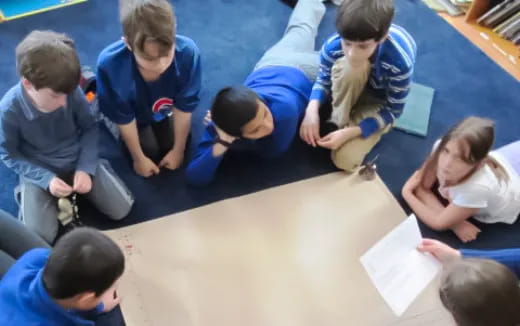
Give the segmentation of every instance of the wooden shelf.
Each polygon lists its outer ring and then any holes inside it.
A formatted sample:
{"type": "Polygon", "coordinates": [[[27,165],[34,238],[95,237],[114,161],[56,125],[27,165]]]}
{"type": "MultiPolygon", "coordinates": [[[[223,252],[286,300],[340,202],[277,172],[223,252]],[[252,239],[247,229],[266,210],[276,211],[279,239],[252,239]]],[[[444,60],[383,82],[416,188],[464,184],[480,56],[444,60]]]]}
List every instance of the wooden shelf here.
{"type": "Polygon", "coordinates": [[[475,0],[465,16],[452,17],[443,13],[439,15],[470,40],[499,65],[519,81],[520,81],[520,48],[514,45],[512,42],[502,38],[490,28],[485,27],[477,24],[476,20],[489,9],[489,0],[475,0]]]}

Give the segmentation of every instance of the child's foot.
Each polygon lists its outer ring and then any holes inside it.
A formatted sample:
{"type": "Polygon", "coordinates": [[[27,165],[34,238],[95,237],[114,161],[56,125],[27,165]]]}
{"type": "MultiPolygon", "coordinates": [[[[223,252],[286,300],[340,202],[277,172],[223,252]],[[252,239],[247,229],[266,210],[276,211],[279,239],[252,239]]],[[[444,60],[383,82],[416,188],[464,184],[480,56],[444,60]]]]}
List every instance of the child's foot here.
{"type": "Polygon", "coordinates": [[[465,243],[468,242],[475,240],[477,236],[481,231],[480,229],[473,224],[467,221],[464,221],[452,227],[452,231],[458,236],[461,241],[465,243]]]}

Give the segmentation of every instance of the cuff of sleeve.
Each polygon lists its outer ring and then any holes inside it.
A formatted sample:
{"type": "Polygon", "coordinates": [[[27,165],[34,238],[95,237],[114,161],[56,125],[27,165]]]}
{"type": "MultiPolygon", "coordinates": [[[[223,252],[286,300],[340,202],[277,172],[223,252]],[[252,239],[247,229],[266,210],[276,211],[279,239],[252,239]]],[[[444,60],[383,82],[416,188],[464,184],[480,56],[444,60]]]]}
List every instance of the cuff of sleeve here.
{"type": "Polygon", "coordinates": [[[174,108],[180,111],[187,113],[192,113],[196,108],[198,104],[183,104],[175,103],[174,106],[174,108]]]}
{"type": "Polygon", "coordinates": [[[377,119],[372,117],[370,117],[360,121],[362,122],[358,125],[361,129],[362,136],[363,138],[367,138],[378,130],[379,130],[379,125],[377,119]]]}
{"type": "Polygon", "coordinates": [[[97,162],[93,162],[95,163],[79,163],[76,168],[77,171],[82,171],[92,176],[95,176],[96,172],[97,162]]]}
{"type": "Polygon", "coordinates": [[[48,189],[49,189],[50,182],[55,176],[55,174],[50,172],[46,172],[43,176],[36,184],[43,189],[47,190],[48,189]]]}
{"type": "Polygon", "coordinates": [[[327,95],[323,90],[319,89],[313,89],[310,96],[310,100],[317,100],[321,103],[323,103],[326,101],[327,97],[327,95]]]}

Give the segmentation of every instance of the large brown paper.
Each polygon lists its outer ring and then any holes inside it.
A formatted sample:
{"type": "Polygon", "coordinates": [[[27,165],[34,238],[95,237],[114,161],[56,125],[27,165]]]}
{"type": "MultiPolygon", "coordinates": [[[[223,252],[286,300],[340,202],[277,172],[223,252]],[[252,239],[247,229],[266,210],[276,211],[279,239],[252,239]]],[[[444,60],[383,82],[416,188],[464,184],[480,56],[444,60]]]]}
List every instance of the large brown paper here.
{"type": "Polygon", "coordinates": [[[155,220],[108,232],[124,249],[127,260],[127,268],[119,290],[123,298],[122,308],[129,326],[240,326],[407,325],[452,325],[450,318],[441,306],[435,280],[417,299],[400,319],[395,316],[372,284],[359,259],[371,246],[406,218],[405,214],[381,180],[363,181],[356,175],[348,177],[341,173],[334,173],[244,196],[230,199],[155,220]]]}

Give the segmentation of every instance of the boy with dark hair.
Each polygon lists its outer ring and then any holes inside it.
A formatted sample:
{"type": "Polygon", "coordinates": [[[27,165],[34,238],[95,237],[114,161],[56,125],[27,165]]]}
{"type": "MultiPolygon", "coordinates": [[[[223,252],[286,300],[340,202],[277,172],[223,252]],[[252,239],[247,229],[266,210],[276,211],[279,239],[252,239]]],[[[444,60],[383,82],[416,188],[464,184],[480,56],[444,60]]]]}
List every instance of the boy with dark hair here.
{"type": "Polygon", "coordinates": [[[28,228],[34,231],[51,244],[58,233],[58,198],[65,197],[75,193],[84,195],[99,210],[111,219],[120,220],[128,214],[133,204],[133,198],[123,183],[116,175],[107,161],[98,159],[98,126],[83,93],[78,87],[80,76],[80,64],[72,40],[65,35],[49,31],[33,31],[16,47],[16,56],[17,66],[21,81],[7,92],[0,102],[0,159],[20,176],[20,185],[17,192],[21,218],[28,228]]]}
{"type": "Polygon", "coordinates": [[[336,25],[338,33],[330,37],[322,47],[320,68],[300,130],[300,136],[307,144],[332,149],[331,157],[337,167],[351,173],[361,164],[365,157],[378,142],[383,134],[389,131],[394,121],[401,115],[409,91],[415,62],[416,46],[414,40],[403,28],[392,24],[394,13],[393,0],[344,0],[337,13],[336,25]],[[320,137],[320,118],[319,111],[324,109],[324,104],[332,101],[332,113],[330,119],[339,129],[320,137]]]}
{"type": "Polygon", "coordinates": [[[40,248],[30,250],[15,263],[0,281],[0,325],[58,325],[63,326],[92,325],[96,324],[89,319],[96,319],[96,315],[113,309],[120,303],[120,298],[116,292],[117,284],[125,269],[125,261],[122,251],[113,241],[99,231],[89,228],[77,228],[63,236],[52,250],[40,248]]]}
{"type": "Polygon", "coordinates": [[[300,0],[294,10],[283,38],[266,52],[242,86],[230,87],[221,90],[216,96],[210,112],[212,121],[208,126],[199,144],[194,158],[187,168],[188,181],[193,184],[202,185],[209,183],[213,178],[224,155],[228,150],[248,151],[267,158],[276,157],[287,151],[295,136],[312,88],[312,83],[318,71],[318,53],[313,49],[318,27],[325,12],[325,7],[320,0],[300,0]]]}
{"type": "Polygon", "coordinates": [[[158,173],[161,167],[174,170],[182,164],[190,130],[192,113],[199,103],[199,93],[201,85],[201,76],[199,50],[191,39],[176,34],[175,16],[171,4],[166,0],[121,0],[120,5],[120,15],[124,38],[110,45],[103,50],[98,59],[97,84],[100,109],[107,118],[117,125],[122,139],[131,155],[135,172],[145,178],[158,173]]]}

